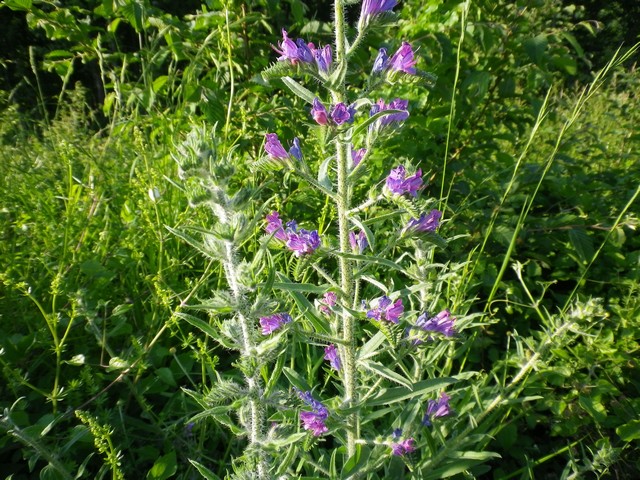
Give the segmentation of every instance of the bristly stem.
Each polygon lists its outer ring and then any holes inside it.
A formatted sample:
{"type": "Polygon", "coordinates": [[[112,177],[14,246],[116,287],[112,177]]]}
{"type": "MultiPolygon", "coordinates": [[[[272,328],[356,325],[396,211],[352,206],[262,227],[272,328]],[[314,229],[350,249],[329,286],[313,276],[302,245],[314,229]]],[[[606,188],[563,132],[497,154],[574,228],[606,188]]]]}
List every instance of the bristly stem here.
{"type": "MultiPolygon", "coordinates": [[[[268,465],[264,453],[260,448],[264,421],[262,408],[259,404],[259,397],[261,393],[258,371],[253,371],[250,376],[246,374],[245,378],[249,392],[249,406],[250,410],[249,431],[249,442],[252,447],[258,447],[257,452],[258,456],[256,478],[260,480],[268,479],[268,465]]],[[[234,250],[232,242],[226,242],[225,249],[225,258],[223,264],[226,277],[236,304],[240,305],[243,300],[243,293],[239,283],[234,250]]],[[[239,308],[238,319],[241,327],[242,345],[242,356],[247,359],[251,358],[254,347],[252,340],[250,318],[243,313],[244,308],[239,308]]]]}
{"type": "MultiPolygon", "coordinates": [[[[345,253],[350,252],[348,214],[351,206],[348,176],[348,142],[343,135],[339,135],[336,141],[337,179],[337,205],[340,252],[345,253]]],[[[340,350],[343,362],[344,401],[348,405],[354,405],[357,401],[354,331],[354,319],[348,311],[342,310],[342,335],[343,345],[340,350]]],[[[335,0],[334,5],[336,68],[340,71],[346,71],[347,54],[346,49],[344,6],[343,0],[335,0]]],[[[348,301],[354,296],[353,267],[352,261],[342,256],[339,259],[341,287],[348,301]]],[[[359,428],[357,414],[351,414],[348,419],[347,434],[347,448],[348,458],[356,454],[356,444],[359,428]]],[[[334,104],[345,101],[346,93],[344,76],[342,76],[331,91],[334,104]]]]}

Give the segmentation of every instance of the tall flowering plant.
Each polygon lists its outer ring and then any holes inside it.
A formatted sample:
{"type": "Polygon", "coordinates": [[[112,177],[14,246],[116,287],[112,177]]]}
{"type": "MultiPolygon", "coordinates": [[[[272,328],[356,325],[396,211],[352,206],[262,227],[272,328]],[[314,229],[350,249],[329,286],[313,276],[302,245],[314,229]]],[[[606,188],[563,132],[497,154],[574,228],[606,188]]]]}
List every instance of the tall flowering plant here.
{"type": "MultiPolygon", "coordinates": [[[[354,51],[365,47],[364,40],[369,29],[394,17],[395,0],[364,0],[351,39],[345,17],[345,0],[334,0],[334,43],[322,46],[284,31],[273,43],[275,63],[262,74],[267,79],[280,79],[295,95],[307,102],[308,125],[322,134],[311,136],[301,123],[297,137],[288,140],[275,131],[266,132],[256,167],[266,167],[269,175],[283,170],[296,177],[332,207],[323,228],[312,218],[292,218],[283,212],[296,210],[284,201],[276,208],[268,203],[252,218],[244,205],[252,195],[231,192],[196,166],[203,153],[194,136],[176,156],[184,178],[193,183],[217,219],[216,227],[200,241],[182,231],[174,233],[220,262],[229,288],[207,303],[214,325],[182,312],[179,316],[236,353],[242,378],[223,379],[206,394],[191,392],[204,409],[211,408],[211,398],[223,398],[233,407],[215,407],[225,415],[235,409],[234,432],[246,438],[247,448],[235,464],[237,478],[290,478],[301,473],[330,478],[368,476],[390,464],[400,462],[410,469],[423,468],[428,463],[415,461],[424,452],[434,453],[446,435],[438,430],[455,412],[456,392],[451,390],[458,380],[426,358],[440,358],[465,327],[445,297],[430,289],[433,270],[429,264],[436,248],[447,246],[439,232],[443,213],[433,207],[434,200],[426,198],[421,166],[384,159],[382,172],[377,166],[384,139],[411,120],[411,102],[392,93],[398,82],[429,76],[419,69],[420,59],[410,41],[389,39],[398,46],[392,55],[377,45],[371,51],[371,75],[364,86],[346,85],[354,51]],[[255,225],[263,232],[255,258],[244,256],[241,247],[252,234],[255,225]],[[368,199],[363,196],[362,178],[379,176],[368,199]],[[443,313],[431,315],[439,303],[443,313]],[[323,454],[324,447],[335,450],[330,455],[323,454]]],[[[234,162],[222,157],[217,164],[222,171],[234,162]]]]}

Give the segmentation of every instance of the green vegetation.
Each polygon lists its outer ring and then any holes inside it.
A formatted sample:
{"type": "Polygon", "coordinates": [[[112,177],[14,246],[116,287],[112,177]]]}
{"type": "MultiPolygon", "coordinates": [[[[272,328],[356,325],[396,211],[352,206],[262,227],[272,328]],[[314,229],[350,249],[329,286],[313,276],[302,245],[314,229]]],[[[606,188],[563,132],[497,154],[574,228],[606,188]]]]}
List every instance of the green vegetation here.
{"type": "MultiPolygon", "coordinates": [[[[238,302],[229,296],[229,266],[216,261],[215,239],[233,238],[242,257],[238,275],[261,309],[297,309],[299,322],[286,346],[262,345],[271,363],[258,373],[270,394],[316,385],[340,410],[338,376],[323,366],[320,337],[305,338],[305,326],[325,321],[312,313],[344,256],[328,256],[322,270],[267,246],[263,217],[272,211],[324,233],[336,230],[336,208],[291,171],[276,174],[261,166],[264,133],[277,131],[282,139],[301,136],[315,172],[327,155],[322,131],[314,128],[305,101],[290,94],[281,80],[264,78],[261,73],[276,61],[280,30],[324,44],[333,42],[333,25],[324,2],[227,1],[185,2],[181,11],[170,2],[2,0],[0,10],[9,35],[26,39],[0,62],[0,199],[0,477],[8,479],[136,478],[167,479],[242,477],[241,461],[250,462],[238,384],[250,368],[222,333],[238,302]],[[227,224],[216,219],[210,193],[221,187],[235,217],[227,224]]],[[[640,247],[638,205],[640,190],[640,84],[634,47],[596,48],[599,36],[586,8],[552,0],[525,2],[407,1],[398,6],[396,24],[371,31],[351,59],[350,85],[365,82],[379,46],[395,49],[404,38],[413,43],[425,80],[377,87],[376,96],[410,98],[410,119],[367,159],[354,195],[375,198],[388,170],[402,163],[424,170],[423,204],[445,212],[438,238],[416,243],[416,250],[395,242],[391,209],[374,207],[364,223],[389,250],[390,261],[363,265],[362,299],[374,298],[376,279],[383,278],[405,294],[413,280],[423,286],[409,293],[434,310],[450,309],[460,322],[460,337],[410,357],[397,340],[403,331],[390,328],[378,337],[390,347],[362,376],[387,388],[360,421],[372,444],[358,447],[361,458],[346,459],[345,438],[317,440],[299,427],[291,444],[269,443],[282,474],[303,478],[347,478],[348,469],[361,469],[362,478],[635,478],[640,468],[640,247]],[[455,398],[454,415],[415,435],[426,452],[401,460],[382,448],[392,430],[422,416],[417,395],[393,366],[420,377],[422,371],[444,383],[420,383],[423,404],[444,388],[455,398]],[[407,406],[383,400],[406,396],[407,406]]],[[[271,405],[267,421],[296,428],[296,412],[281,392],[281,404],[271,405]]],[[[360,334],[374,339],[378,328],[363,319],[360,334]]],[[[360,11],[357,4],[346,9],[352,26],[360,11]]],[[[615,15],[622,2],[610,2],[605,19],[615,15]]],[[[619,35],[627,17],[605,30],[619,35]]],[[[396,202],[410,213],[416,204],[396,202]]]]}

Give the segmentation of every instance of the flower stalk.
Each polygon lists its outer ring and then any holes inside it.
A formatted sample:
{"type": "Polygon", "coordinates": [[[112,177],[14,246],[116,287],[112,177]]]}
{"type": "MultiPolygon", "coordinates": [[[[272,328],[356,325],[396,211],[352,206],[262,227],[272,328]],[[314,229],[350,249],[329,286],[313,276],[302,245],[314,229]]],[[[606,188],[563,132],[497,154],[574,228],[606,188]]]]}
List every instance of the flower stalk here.
{"type": "MultiPolygon", "coordinates": [[[[348,213],[351,207],[350,189],[348,178],[350,162],[350,144],[343,135],[338,135],[336,142],[337,184],[337,199],[336,203],[338,218],[338,226],[340,253],[350,253],[348,213]]],[[[357,403],[357,384],[355,359],[354,326],[354,318],[348,311],[343,309],[341,317],[341,332],[343,344],[340,349],[340,355],[343,360],[344,403],[349,407],[357,403]]],[[[345,25],[344,4],[343,0],[334,0],[335,39],[336,63],[338,71],[345,71],[347,58],[345,31],[345,25]]],[[[352,299],[354,294],[353,263],[347,257],[339,256],[340,283],[346,299],[352,299]]],[[[359,435],[359,419],[355,413],[348,416],[347,426],[347,452],[349,458],[356,454],[356,441],[359,435]]],[[[331,91],[332,99],[334,104],[345,103],[345,75],[341,75],[338,82],[331,91]]]]}

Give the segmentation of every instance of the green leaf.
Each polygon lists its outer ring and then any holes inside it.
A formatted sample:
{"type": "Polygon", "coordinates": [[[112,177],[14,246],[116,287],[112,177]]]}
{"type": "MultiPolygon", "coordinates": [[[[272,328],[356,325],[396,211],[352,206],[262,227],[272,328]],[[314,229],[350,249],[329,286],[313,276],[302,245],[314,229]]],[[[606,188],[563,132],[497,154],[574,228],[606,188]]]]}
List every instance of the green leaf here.
{"type": "Polygon", "coordinates": [[[640,420],[633,420],[629,422],[616,428],[616,432],[620,437],[623,441],[628,442],[640,439],[640,420]]]}
{"type": "Polygon", "coordinates": [[[207,480],[220,480],[220,478],[206,467],[195,460],[189,459],[189,461],[198,471],[201,475],[201,476],[207,480]]]}
{"type": "Polygon", "coordinates": [[[227,348],[232,349],[237,349],[238,345],[233,343],[231,340],[225,337],[215,328],[204,321],[194,316],[180,312],[176,312],[174,316],[186,321],[201,331],[227,348]]]}
{"type": "Polygon", "coordinates": [[[569,239],[572,246],[582,261],[587,262],[591,260],[595,252],[592,238],[586,233],[584,229],[578,228],[569,230],[569,239]]]}
{"type": "Polygon", "coordinates": [[[523,45],[526,53],[535,64],[539,64],[542,62],[548,43],[547,36],[544,34],[540,34],[535,37],[525,40],[524,45],[523,45]]]}
{"type": "Polygon", "coordinates": [[[430,379],[422,381],[412,385],[412,388],[402,387],[398,387],[390,389],[384,389],[375,397],[368,401],[368,406],[373,406],[386,405],[426,395],[430,393],[441,389],[458,381],[457,379],[450,377],[444,377],[442,378],[430,379]]]}
{"type": "Polygon", "coordinates": [[[352,139],[364,131],[373,123],[385,116],[393,114],[400,113],[404,112],[404,110],[391,109],[387,109],[379,112],[368,118],[365,121],[354,128],[350,136],[352,139]]]}
{"type": "MultiPolygon", "coordinates": [[[[292,297],[298,308],[305,318],[311,322],[318,333],[330,334],[331,332],[330,325],[326,319],[317,315],[315,308],[307,298],[299,292],[295,290],[294,283],[289,280],[285,275],[278,273],[277,275],[282,284],[289,286],[285,291],[292,297]]],[[[326,287],[321,292],[323,293],[326,291],[326,287]]]]}
{"type": "Polygon", "coordinates": [[[16,11],[20,10],[27,11],[31,9],[32,5],[32,0],[4,0],[4,4],[12,10],[16,11]]]}
{"type": "Polygon", "coordinates": [[[303,377],[299,375],[296,371],[288,367],[284,367],[283,371],[285,375],[289,380],[292,385],[299,390],[303,391],[310,391],[311,389],[303,377]]]}
{"type": "Polygon", "coordinates": [[[151,469],[147,474],[146,478],[152,480],[165,480],[173,476],[177,471],[177,460],[175,451],[171,451],[171,452],[157,459],[151,469]]]}
{"type": "Polygon", "coordinates": [[[377,362],[369,361],[361,361],[359,364],[365,368],[378,374],[390,380],[406,387],[410,390],[413,386],[413,383],[409,380],[399,374],[377,362]]]}
{"type": "Polygon", "coordinates": [[[314,99],[318,97],[289,76],[285,76],[281,79],[285,84],[293,93],[312,105],[314,99]]]}
{"type": "Polygon", "coordinates": [[[126,369],[131,365],[127,361],[121,358],[116,356],[117,357],[113,357],[109,360],[109,364],[105,371],[109,372],[117,370],[122,370],[126,369]]]}
{"type": "Polygon", "coordinates": [[[379,257],[371,255],[362,255],[347,253],[338,252],[334,252],[335,255],[341,257],[348,259],[355,260],[359,261],[365,264],[373,264],[385,266],[391,269],[396,270],[403,271],[403,268],[396,263],[383,257],[379,257]]]}

